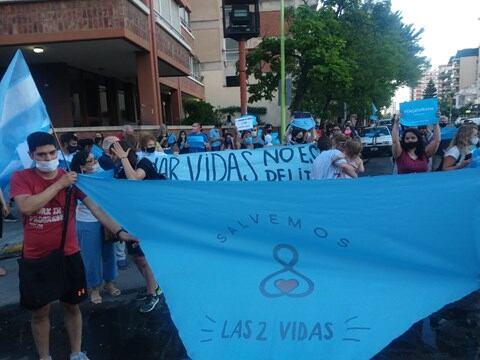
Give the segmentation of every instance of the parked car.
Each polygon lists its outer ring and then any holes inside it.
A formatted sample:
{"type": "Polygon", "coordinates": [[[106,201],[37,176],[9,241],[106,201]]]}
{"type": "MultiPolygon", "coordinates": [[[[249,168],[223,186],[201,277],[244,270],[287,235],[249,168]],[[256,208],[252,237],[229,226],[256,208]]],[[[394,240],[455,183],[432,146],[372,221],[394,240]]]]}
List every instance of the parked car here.
{"type": "Polygon", "coordinates": [[[478,125],[480,125],[480,117],[475,117],[467,118],[463,117],[463,118],[460,117],[456,119],[454,123],[456,127],[458,127],[464,124],[468,123],[472,123],[478,125]]]}
{"type": "Polygon", "coordinates": [[[479,124],[480,126],[480,117],[475,117],[471,118],[468,118],[464,119],[463,124],[470,123],[472,123],[478,126],[479,124]]]}
{"type": "Polygon", "coordinates": [[[392,154],[392,138],[390,130],[387,126],[378,126],[374,127],[370,127],[363,129],[360,133],[361,140],[363,147],[363,151],[362,153],[364,157],[369,157],[382,155],[391,156],[392,154]]]}
{"type": "Polygon", "coordinates": [[[377,124],[377,128],[379,126],[386,126],[391,130],[393,125],[391,119],[380,119],[377,124]]]}

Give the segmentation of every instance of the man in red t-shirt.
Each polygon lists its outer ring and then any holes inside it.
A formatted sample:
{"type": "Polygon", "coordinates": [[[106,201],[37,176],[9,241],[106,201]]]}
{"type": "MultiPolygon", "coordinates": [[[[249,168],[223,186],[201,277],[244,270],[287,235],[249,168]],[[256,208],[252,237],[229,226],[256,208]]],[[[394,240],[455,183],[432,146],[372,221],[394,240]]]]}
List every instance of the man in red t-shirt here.
{"type": "MultiPolygon", "coordinates": [[[[76,172],[66,172],[58,167],[59,163],[54,137],[48,133],[38,132],[29,135],[27,139],[30,157],[35,161],[35,167],[14,173],[11,179],[11,195],[15,200],[23,216],[24,238],[24,246],[23,255],[24,259],[38,259],[43,258],[61,246],[63,220],[66,197],[66,189],[76,182],[77,176],[76,172]]],[[[71,347],[70,360],[89,360],[81,350],[82,318],[78,304],[86,298],[86,285],[84,269],[76,234],[75,221],[76,199],[81,200],[105,227],[117,235],[120,240],[137,242],[136,238],[130,235],[78,189],[73,188],[64,248],[65,262],[65,278],[66,292],[59,298],[64,309],[65,321],[71,347]]],[[[49,340],[50,324],[49,317],[50,303],[32,309],[32,331],[38,353],[41,360],[51,359],[49,353],[49,340]]],[[[22,292],[21,296],[28,296],[29,283],[22,283],[21,288],[27,290],[22,292]]]]}

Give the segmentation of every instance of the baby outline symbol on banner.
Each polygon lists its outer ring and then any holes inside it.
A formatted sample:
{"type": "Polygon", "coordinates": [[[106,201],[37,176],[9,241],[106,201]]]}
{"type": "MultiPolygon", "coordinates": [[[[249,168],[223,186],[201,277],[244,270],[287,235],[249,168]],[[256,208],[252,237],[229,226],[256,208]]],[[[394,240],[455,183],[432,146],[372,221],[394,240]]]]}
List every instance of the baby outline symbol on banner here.
{"type": "Polygon", "coordinates": [[[312,280],[295,270],[294,267],[297,263],[299,259],[298,251],[292,246],[287,244],[279,244],[273,248],[273,257],[279,264],[283,266],[283,269],[271,274],[262,280],[259,286],[259,289],[262,295],[269,298],[275,298],[285,296],[295,298],[301,298],[310,295],[314,289],[314,284],[312,280]],[[284,252],[284,256],[281,256],[280,252],[284,252]]]}

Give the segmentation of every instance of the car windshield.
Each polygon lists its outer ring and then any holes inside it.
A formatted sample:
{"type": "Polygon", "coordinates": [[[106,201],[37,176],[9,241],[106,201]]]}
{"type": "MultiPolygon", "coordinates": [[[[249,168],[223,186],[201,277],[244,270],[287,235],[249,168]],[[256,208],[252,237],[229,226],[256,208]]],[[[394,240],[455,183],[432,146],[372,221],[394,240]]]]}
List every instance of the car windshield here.
{"type": "Polygon", "coordinates": [[[377,128],[367,128],[362,131],[360,135],[362,137],[370,137],[370,138],[382,136],[389,136],[390,134],[387,128],[385,127],[381,127],[377,128]]]}

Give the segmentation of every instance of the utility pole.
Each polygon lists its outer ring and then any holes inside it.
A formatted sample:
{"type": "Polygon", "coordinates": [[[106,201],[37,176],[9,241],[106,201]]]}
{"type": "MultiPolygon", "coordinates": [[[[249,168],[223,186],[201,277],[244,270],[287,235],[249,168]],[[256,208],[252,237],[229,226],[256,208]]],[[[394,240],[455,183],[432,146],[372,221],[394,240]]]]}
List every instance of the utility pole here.
{"type": "Polygon", "coordinates": [[[247,88],[246,65],[246,39],[242,39],[238,42],[239,46],[239,71],[240,93],[241,115],[247,115],[247,88]]]}
{"type": "Polygon", "coordinates": [[[280,72],[281,84],[280,88],[281,106],[281,139],[283,139],[285,135],[286,129],[286,83],[285,76],[286,78],[285,69],[285,4],[284,0],[281,0],[280,5],[281,6],[280,13],[280,27],[281,35],[280,33],[281,57],[281,68],[280,72]]]}

